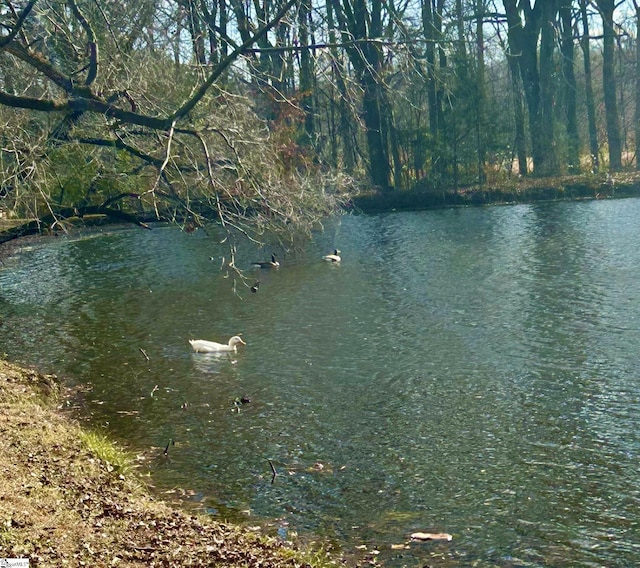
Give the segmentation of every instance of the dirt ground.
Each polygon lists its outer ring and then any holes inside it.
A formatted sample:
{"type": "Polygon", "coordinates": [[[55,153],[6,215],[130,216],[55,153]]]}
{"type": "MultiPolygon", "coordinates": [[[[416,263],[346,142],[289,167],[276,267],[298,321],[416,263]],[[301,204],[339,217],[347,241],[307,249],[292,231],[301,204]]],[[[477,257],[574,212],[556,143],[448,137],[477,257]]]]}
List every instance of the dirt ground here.
{"type": "Polygon", "coordinates": [[[83,431],[69,416],[58,409],[61,402],[61,389],[55,376],[45,376],[0,360],[0,558],[29,558],[30,567],[94,567],[215,566],[272,567],[329,566],[339,562],[322,553],[299,550],[261,534],[192,514],[171,504],[155,499],[135,474],[121,473],[109,463],[98,458],[83,441],[83,431]]]}

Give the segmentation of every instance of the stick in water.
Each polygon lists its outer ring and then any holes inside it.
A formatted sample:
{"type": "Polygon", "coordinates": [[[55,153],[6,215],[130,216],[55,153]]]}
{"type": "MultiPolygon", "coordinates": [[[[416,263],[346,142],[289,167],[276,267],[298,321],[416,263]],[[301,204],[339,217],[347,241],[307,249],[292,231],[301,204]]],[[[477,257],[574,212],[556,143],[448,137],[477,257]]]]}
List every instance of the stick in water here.
{"type": "Polygon", "coordinates": [[[277,472],[271,460],[269,458],[268,462],[272,471],[272,478],[271,483],[273,484],[277,476],[277,472]]]}

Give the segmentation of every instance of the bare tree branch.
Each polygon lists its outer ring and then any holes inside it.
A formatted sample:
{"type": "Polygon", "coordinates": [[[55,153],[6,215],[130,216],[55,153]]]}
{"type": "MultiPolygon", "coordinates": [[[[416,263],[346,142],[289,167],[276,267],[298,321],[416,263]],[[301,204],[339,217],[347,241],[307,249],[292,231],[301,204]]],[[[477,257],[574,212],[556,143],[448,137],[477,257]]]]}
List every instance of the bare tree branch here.
{"type": "MultiPolygon", "coordinates": [[[[15,25],[11,31],[8,35],[0,38],[0,51],[4,49],[8,44],[10,44],[21,30],[24,23],[29,14],[33,8],[37,1],[38,0],[30,0],[26,6],[18,17],[15,25]]],[[[9,3],[11,10],[14,11],[13,6],[9,3]]]]}
{"type": "Polygon", "coordinates": [[[75,1],[76,0],[68,0],[69,5],[74,15],[84,30],[87,35],[89,52],[89,66],[87,76],[85,81],[85,85],[89,86],[95,81],[98,71],[98,43],[97,45],[95,34],[91,26],[79,9],[75,1]]]}

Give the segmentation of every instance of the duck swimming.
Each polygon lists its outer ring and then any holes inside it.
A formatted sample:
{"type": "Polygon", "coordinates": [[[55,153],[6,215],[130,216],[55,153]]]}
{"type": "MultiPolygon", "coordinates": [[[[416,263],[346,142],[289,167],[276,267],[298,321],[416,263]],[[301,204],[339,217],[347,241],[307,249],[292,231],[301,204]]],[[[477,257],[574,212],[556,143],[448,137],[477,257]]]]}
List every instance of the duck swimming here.
{"type": "Polygon", "coordinates": [[[237,344],[246,345],[246,344],[241,337],[236,335],[230,338],[227,344],[223,344],[205,340],[189,340],[189,342],[195,352],[199,353],[224,352],[237,352],[237,344]]]}
{"type": "Polygon", "coordinates": [[[271,260],[269,261],[258,261],[253,263],[253,266],[261,268],[276,268],[280,266],[280,264],[277,260],[275,254],[271,254],[271,260]]]}
{"type": "Polygon", "coordinates": [[[337,249],[335,249],[333,254],[329,254],[322,257],[323,260],[330,262],[339,262],[341,261],[341,257],[339,256],[341,251],[337,249]]]}

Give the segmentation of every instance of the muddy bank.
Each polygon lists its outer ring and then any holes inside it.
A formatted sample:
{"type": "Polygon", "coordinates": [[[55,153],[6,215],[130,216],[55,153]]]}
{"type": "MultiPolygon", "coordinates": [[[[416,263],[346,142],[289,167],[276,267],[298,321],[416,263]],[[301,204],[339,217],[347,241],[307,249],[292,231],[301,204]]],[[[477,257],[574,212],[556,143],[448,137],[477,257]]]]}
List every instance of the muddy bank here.
{"type": "Polygon", "coordinates": [[[29,558],[31,567],[90,566],[94,567],[133,566],[230,566],[291,568],[305,566],[329,566],[339,561],[328,558],[327,553],[296,549],[290,545],[252,531],[193,514],[155,498],[136,475],[125,467],[121,458],[124,453],[116,449],[112,454],[119,458],[110,460],[101,458],[87,441],[86,432],[59,408],[62,402],[60,385],[54,376],[45,376],[0,360],[0,506],[0,558],[29,558]]]}

